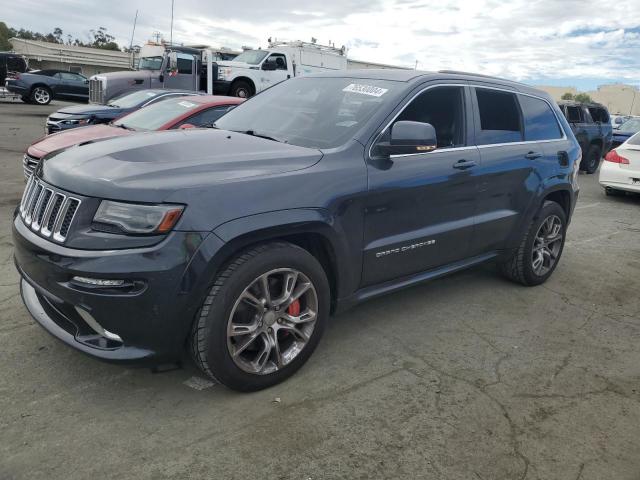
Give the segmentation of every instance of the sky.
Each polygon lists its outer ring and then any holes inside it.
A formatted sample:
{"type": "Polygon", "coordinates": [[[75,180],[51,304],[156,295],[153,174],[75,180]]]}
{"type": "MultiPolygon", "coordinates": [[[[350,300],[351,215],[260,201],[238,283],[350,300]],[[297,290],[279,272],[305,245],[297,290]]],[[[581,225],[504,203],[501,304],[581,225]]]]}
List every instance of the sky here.
{"type": "MultiPolygon", "coordinates": [[[[269,0],[222,1],[218,0],[175,0],[173,38],[175,42],[239,48],[243,46],[265,47],[269,37],[285,40],[309,40],[314,36],[321,43],[347,47],[349,58],[413,67],[423,70],[453,69],[499,76],[535,85],[574,86],[581,90],[593,89],[602,83],[623,82],[640,87],[640,0],[618,0],[611,2],[591,0],[269,0]]],[[[136,9],[139,15],[133,44],[143,44],[158,30],[168,41],[170,33],[171,0],[54,0],[22,0],[3,10],[1,19],[11,27],[47,32],[59,27],[75,37],[88,38],[90,28],[105,26],[121,46],[129,44],[136,9]]]]}

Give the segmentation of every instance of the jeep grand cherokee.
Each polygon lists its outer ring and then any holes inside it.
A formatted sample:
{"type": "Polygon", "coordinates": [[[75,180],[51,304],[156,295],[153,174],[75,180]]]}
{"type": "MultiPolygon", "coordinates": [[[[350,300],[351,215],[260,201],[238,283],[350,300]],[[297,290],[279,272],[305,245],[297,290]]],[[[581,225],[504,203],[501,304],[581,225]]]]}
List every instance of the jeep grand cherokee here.
{"type": "Polygon", "coordinates": [[[576,201],[580,148],[558,106],[544,93],[514,82],[455,72],[423,73],[414,71],[370,70],[312,75],[279,83],[231,111],[216,123],[217,129],[150,133],[71,148],[41,162],[28,184],[14,220],[15,261],[20,274],[23,301],[36,321],[66,344],[101,359],[119,362],[161,362],[180,358],[186,344],[201,371],[234,389],[255,390],[278,383],[299,369],[316,348],[331,312],[389,292],[493,259],[507,277],[528,286],[544,283],[557,266],[564,245],[566,229],[576,201]]]}

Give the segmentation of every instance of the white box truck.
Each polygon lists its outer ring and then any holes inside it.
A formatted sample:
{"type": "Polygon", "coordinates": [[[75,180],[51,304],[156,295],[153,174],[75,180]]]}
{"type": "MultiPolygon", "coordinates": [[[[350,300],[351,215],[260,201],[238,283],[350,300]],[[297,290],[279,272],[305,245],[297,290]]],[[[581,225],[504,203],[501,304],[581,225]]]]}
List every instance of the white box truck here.
{"type": "Polygon", "coordinates": [[[217,61],[217,78],[214,73],[213,89],[214,93],[247,98],[273,85],[290,78],[317,72],[347,69],[347,60],[345,47],[338,48],[299,41],[293,42],[269,42],[268,49],[246,50],[231,61],[217,61]]]}

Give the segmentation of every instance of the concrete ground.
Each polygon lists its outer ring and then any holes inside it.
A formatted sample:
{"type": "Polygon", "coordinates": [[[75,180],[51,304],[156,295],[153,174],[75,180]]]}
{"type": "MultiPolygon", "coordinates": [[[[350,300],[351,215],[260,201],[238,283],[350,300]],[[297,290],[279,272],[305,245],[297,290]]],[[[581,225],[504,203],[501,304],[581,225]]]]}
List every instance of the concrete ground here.
{"type": "Polygon", "coordinates": [[[21,154],[27,145],[42,133],[45,114],[60,107],[60,103],[44,107],[0,102],[0,390],[0,479],[51,479],[124,478],[147,479],[207,478],[324,479],[422,478],[429,479],[545,479],[640,479],[640,197],[608,198],[597,185],[597,176],[581,176],[582,191],[559,268],[546,285],[530,289],[502,280],[489,265],[370,302],[333,319],[320,346],[307,365],[286,383],[256,394],[238,394],[219,386],[209,386],[193,366],[159,374],[100,363],[68,348],[37,327],[21,303],[12,257],[11,213],[22,192],[21,154]]]}

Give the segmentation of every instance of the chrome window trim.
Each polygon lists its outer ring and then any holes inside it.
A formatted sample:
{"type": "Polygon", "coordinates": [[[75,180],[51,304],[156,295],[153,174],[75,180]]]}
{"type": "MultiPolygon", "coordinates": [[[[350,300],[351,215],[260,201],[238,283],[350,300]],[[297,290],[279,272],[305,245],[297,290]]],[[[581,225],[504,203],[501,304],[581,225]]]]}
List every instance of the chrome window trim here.
{"type": "Polygon", "coordinates": [[[540,96],[499,87],[472,83],[437,83],[423,88],[411,97],[402,108],[385,126],[376,136],[368,151],[369,158],[377,158],[372,155],[372,149],[377,143],[379,139],[404,110],[419,96],[427,90],[438,87],[466,87],[481,88],[500,91],[517,95],[523,95],[544,101],[548,105],[555,117],[562,134],[562,138],[552,139],[512,142],[477,145],[468,145],[461,147],[454,147],[437,149],[427,152],[408,154],[390,155],[390,159],[429,155],[438,152],[444,152],[468,150],[476,148],[485,148],[512,145],[520,145],[542,143],[547,143],[567,140],[566,132],[554,108],[548,100],[540,96]]]}

